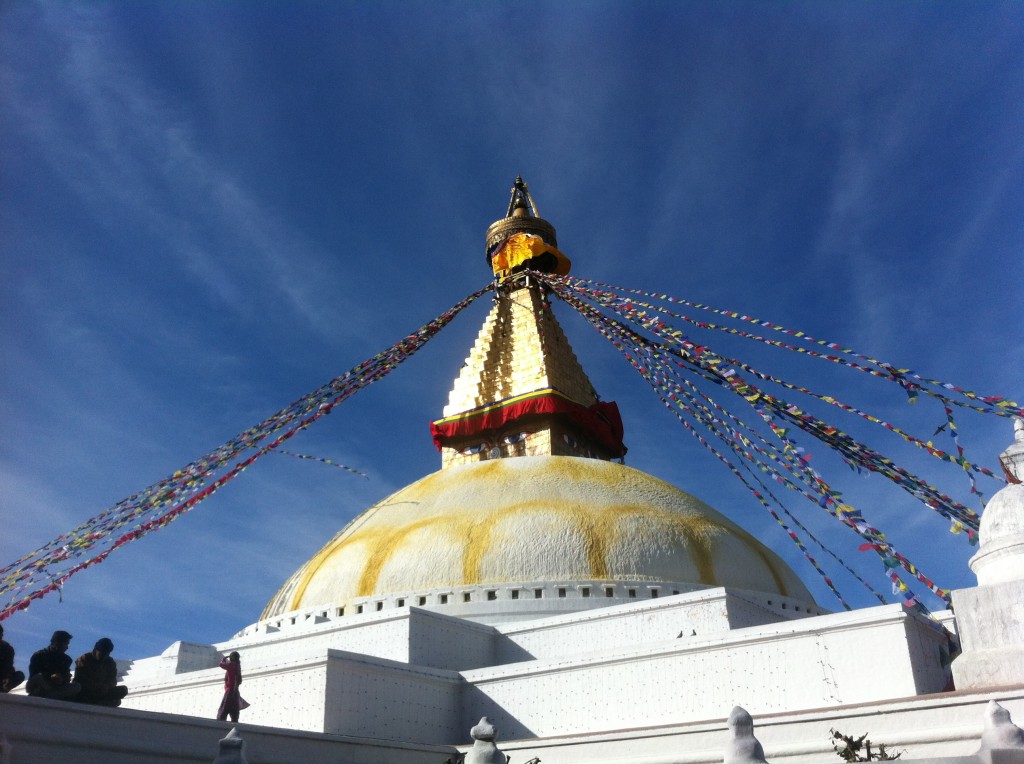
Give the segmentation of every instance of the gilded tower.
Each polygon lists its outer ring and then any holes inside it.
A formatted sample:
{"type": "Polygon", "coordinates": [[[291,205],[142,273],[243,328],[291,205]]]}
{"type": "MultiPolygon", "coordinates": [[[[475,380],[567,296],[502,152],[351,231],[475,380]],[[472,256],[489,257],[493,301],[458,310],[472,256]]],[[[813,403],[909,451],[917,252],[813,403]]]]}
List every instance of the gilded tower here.
{"type": "Polygon", "coordinates": [[[539,215],[526,183],[517,177],[505,217],[492,224],[486,232],[486,255],[496,280],[495,302],[455,383],[441,419],[431,423],[435,442],[442,451],[442,466],[518,456],[576,456],[608,460],[624,456],[621,419],[615,403],[601,401],[575,355],[553,313],[546,290],[527,275],[529,270],[567,275],[571,266],[567,257],[557,249],[556,229],[539,215]]]}

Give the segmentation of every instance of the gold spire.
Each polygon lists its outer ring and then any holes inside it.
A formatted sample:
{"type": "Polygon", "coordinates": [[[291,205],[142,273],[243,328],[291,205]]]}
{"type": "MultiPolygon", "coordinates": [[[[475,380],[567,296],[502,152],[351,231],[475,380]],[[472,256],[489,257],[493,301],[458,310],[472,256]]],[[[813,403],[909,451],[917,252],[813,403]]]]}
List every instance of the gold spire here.
{"type": "MultiPolygon", "coordinates": [[[[536,258],[504,262],[496,292],[495,302],[452,389],[442,418],[432,424],[435,441],[442,450],[442,466],[511,456],[566,455],[608,459],[623,456],[621,424],[614,403],[601,403],[554,315],[546,293],[524,270],[541,270],[536,258]]],[[[487,232],[489,259],[497,260],[517,236],[540,238],[551,261],[564,262],[567,273],[569,260],[554,248],[554,227],[536,215],[536,207],[524,181],[517,177],[506,217],[491,225],[487,232]]]]}

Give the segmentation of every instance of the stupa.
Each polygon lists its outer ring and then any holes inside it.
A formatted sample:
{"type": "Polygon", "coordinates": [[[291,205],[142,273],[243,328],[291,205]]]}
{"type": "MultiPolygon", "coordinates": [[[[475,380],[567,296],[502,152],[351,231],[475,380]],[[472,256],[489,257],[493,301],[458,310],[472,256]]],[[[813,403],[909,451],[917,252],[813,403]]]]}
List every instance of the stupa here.
{"type": "Polygon", "coordinates": [[[811,596],[796,574],[774,553],[726,517],[686,493],[643,472],[624,466],[623,426],[616,404],[600,400],[558,323],[544,289],[528,276],[528,269],[567,274],[571,263],[557,248],[554,226],[539,216],[526,184],[517,178],[506,217],[487,229],[487,254],[497,282],[493,306],[452,389],[442,417],[430,425],[442,458],[442,469],[393,494],[354,519],[289,579],[268,605],[255,629],[319,609],[337,616],[417,606],[485,623],[504,623],[723,586],[769,594],[798,612],[817,611],[811,596]]]}
{"type": "MultiPolygon", "coordinates": [[[[707,505],[672,485],[624,464],[624,428],[615,403],[600,399],[559,326],[544,288],[530,272],[569,273],[570,261],[559,249],[554,226],[540,216],[526,184],[517,177],[505,215],[486,230],[486,257],[495,277],[495,301],[437,419],[431,425],[442,468],[373,505],[343,528],[285,581],[256,621],[225,641],[213,645],[176,642],[161,654],[126,666],[127,708],[157,713],[130,718],[140,731],[185,716],[210,717],[222,693],[221,656],[238,650],[245,668],[244,694],[254,705],[242,713],[252,738],[272,747],[281,729],[295,731],[282,762],[311,757],[315,746],[340,745],[328,760],[425,763],[441,751],[469,750],[469,729],[496,762],[495,735],[516,764],[539,758],[546,764],[700,762],[779,762],[810,764],[834,759],[829,728],[871,733],[872,740],[933,756],[965,754],[953,763],[1013,761],[966,756],[981,746],[1013,746],[1016,734],[1003,709],[1024,718],[1024,690],[1018,662],[1024,645],[1024,617],[1017,611],[1024,582],[1020,484],[997,493],[998,514],[974,564],[984,586],[956,593],[968,625],[960,672],[948,660],[957,647],[958,620],[949,610],[926,617],[899,604],[829,614],[817,605],[795,572],[757,539],[707,505]],[[749,715],[753,714],[762,746],[748,738],[727,748],[727,720],[749,738],[749,715]],[[1001,720],[998,732],[981,734],[990,701],[1003,704],[986,718],[1001,720]],[[953,672],[962,691],[949,693],[953,672]]],[[[195,721],[176,729],[204,730],[216,723],[195,721]]]]}

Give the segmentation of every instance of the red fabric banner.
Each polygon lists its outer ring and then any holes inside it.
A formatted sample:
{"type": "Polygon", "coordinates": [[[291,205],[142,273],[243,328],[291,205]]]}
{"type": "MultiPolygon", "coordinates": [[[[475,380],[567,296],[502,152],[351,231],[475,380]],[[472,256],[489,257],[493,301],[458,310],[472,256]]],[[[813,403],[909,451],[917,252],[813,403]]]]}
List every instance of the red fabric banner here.
{"type": "Polygon", "coordinates": [[[514,397],[457,415],[432,422],[430,426],[435,445],[439,451],[448,439],[463,438],[501,430],[523,417],[534,415],[555,415],[566,419],[608,451],[612,458],[622,457],[627,450],[623,443],[623,425],[616,402],[599,402],[589,407],[578,404],[552,388],[548,388],[514,397]]]}

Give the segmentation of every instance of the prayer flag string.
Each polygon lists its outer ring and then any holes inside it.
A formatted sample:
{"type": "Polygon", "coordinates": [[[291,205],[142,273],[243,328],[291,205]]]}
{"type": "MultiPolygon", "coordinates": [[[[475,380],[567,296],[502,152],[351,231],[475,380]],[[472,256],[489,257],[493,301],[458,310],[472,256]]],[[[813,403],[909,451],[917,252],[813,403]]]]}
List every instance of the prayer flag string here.
{"type": "MultiPolygon", "coordinates": [[[[943,399],[955,405],[968,407],[980,412],[1007,417],[1024,417],[1024,409],[1018,404],[1001,396],[984,396],[951,384],[924,377],[909,369],[897,368],[886,362],[877,360],[831,341],[815,338],[805,332],[789,329],[784,326],[733,311],[719,309],[667,295],[620,287],[612,287],[604,283],[580,279],[566,278],[576,288],[584,284],[683,305],[752,324],[788,335],[864,361],[878,368],[874,369],[837,357],[782,343],[735,329],[699,321],[681,316],[684,320],[702,327],[726,332],[758,341],[783,347],[813,356],[852,367],[870,374],[899,382],[913,398],[919,389],[926,394],[943,399]],[[926,389],[923,384],[955,393],[975,402],[971,404],[950,398],[937,390],[926,389]]],[[[638,301],[637,304],[659,311],[664,310],[638,301]]]]}
{"type": "MultiPolygon", "coordinates": [[[[773,323],[675,298],[579,279],[531,273],[556,296],[578,312],[617,348],[691,434],[736,475],[780,524],[845,607],[847,603],[789,525],[808,531],[763,484],[757,473],[806,497],[862,537],[859,550],[877,552],[895,592],[911,607],[928,612],[901,576],[908,574],[947,604],[950,592],[938,586],[904,555],[809,464],[811,457],[792,435],[801,432],[825,444],[853,469],[885,477],[949,521],[952,534],[965,533],[971,544],[976,542],[980,515],[876,450],[857,441],[850,434],[752,382],[757,380],[814,398],[888,430],[935,459],[958,466],[968,475],[971,493],[981,497],[976,478],[981,475],[1005,483],[994,471],[969,461],[959,438],[953,409],[956,405],[980,413],[1007,417],[1024,415],[1019,405],[1000,396],[985,396],[882,362],[848,348],[773,323]],[[667,322],[674,317],[700,329],[717,330],[832,362],[898,384],[913,402],[919,392],[940,400],[946,420],[935,434],[948,428],[956,452],[942,451],[928,439],[914,436],[879,417],[828,396],[770,375],[739,359],[724,356],[667,322]],[[781,332],[807,343],[826,347],[828,352],[763,337],[732,326],[701,321],[627,295],[638,295],[697,308],[781,332]],[[738,396],[774,438],[774,443],[695,384],[697,380],[738,396]],[[700,433],[710,433],[741,459],[739,463],[751,474],[750,480],[700,433]],[[788,526],[774,508],[778,507],[791,521],[788,526]]],[[[885,599],[857,576],[880,601],[885,599]]]]}
{"type": "MultiPolygon", "coordinates": [[[[623,317],[633,320],[672,347],[669,352],[677,353],[686,363],[693,363],[731,387],[757,410],[762,419],[769,423],[781,419],[825,442],[846,458],[848,462],[884,475],[951,521],[958,522],[976,532],[979,519],[977,513],[938,491],[928,484],[866,446],[856,441],[837,428],[747,382],[731,366],[735,360],[720,356],[705,346],[696,346],[680,333],[668,331],[662,322],[651,322],[635,315],[634,311],[614,303],[610,308],[623,317]]],[[[777,431],[785,431],[785,427],[772,427],[777,431]]]]}
{"type": "MultiPolygon", "coordinates": [[[[1006,482],[993,471],[967,459],[953,413],[956,407],[1003,417],[1024,417],[1021,406],[1000,396],[983,396],[960,387],[934,380],[825,340],[768,321],[666,295],[530,271],[528,275],[583,316],[645,380],[688,432],[740,480],[794,543],[845,608],[851,607],[794,528],[821,548],[883,603],[885,599],[803,525],[767,486],[772,482],[794,491],[827,512],[860,537],[859,551],[875,551],[895,592],[909,606],[928,613],[904,578],[917,581],[945,603],[950,593],[936,585],[810,465],[811,456],[795,439],[801,433],[830,448],[852,469],[885,477],[950,522],[950,531],[977,543],[978,514],[853,436],[765,388],[766,384],[809,397],[881,427],[937,460],[956,465],[966,473],[972,494],[982,498],[978,477],[1006,482]],[[670,323],[674,318],[698,330],[716,331],[826,361],[897,384],[913,403],[920,393],[941,401],[944,421],[929,439],[915,436],[885,420],[835,398],[786,381],[737,358],[722,355],[670,323]],[[727,324],[700,320],[655,303],[684,306],[786,335],[787,342],[727,324]],[[947,429],[953,445],[950,451],[941,450],[931,440],[947,429]],[[754,415],[749,423],[723,400],[754,415]]],[[[61,587],[74,574],[102,561],[118,547],[169,524],[210,496],[268,452],[325,463],[367,477],[362,472],[330,460],[284,450],[280,446],[355,393],[390,373],[494,285],[487,285],[397,343],[153,485],[129,497],[0,570],[0,596],[9,599],[0,611],[0,621],[61,587]]],[[[543,337],[547,301],[542,299],[537,309],[543,337]]]]}
{"type": "Polygon", "coordinates": [[[0,569],[0,596],[8,600],[0,611],[0,621],[30,606],[31,602],[55,591],[59,593],[71,576],[106,559],[114,550],[168,524],[192,509],[267,453],[281,450],[280,446],[360,390],[384,377],[420,349],[464,309],[494,286],[488,285],[465,298],[449,310],[380,353],[324,385],[165,478],[100,513],[77,527],[0,569]],[[251,449],[256,451],[247,457],[241,455],[251,449]]]}
{"type": "MultiPolygon", "coordinates": [[[[762,380],[808,395],[887,429],[935,458],[962,466],[970,477],[973,493],[980,495],[974,477],[976,472],[1001,481],[995,472],[985,467],[968,462],[964,458],[962,449],[957,441],[958,456],[954,456],[935,447],[933,443],[913,436],[888,422],[840,401],[832,396],[818,393],[762,372],[742,361],[734,358],[723,358],[724,363],[738,367],[762,380]]],[[[703,328],[716,329],[762,341],[778,347],[832,360],[833,358],[797,347],[751,335],[727,327],[699,322],[663,308],[658,308],[639,301],[624,301],[619,309],[619,298],[609,297],[607,293],[584,288],[579,290],[591,299],[621,313],[625,311],[644,319],[647,314],[643,311],[636,312],[631,309],[633,304],[653,309],[665,315],[682,319],[703,328]]],[[[956,441],[956,428],[949,402],[941,394],[934,397],[943,398],[943,404],[953,437],[956,441]]],[[[1008,416],[1014,416],[1012,409],[1009,414],[967,405],[974,410],[1008,416]]],[[[870,372],[857,364],[851,362],[844,365],[870,372]]],[[[801,332],[790,332],[805,337],[801,332]]]]}
{"type": "Polygon", "coordinates": [[[351,467],[338,463],[329,459],[308,455],[296,453],[276,448],[275,453],[286,455],[301,459],[315,461],[342,469],[368,479],[368,475],[351,467]]]}
{"type": "MultiPolygon", "coordinates": [[[[833,581],[810,553],[800,538],[782,519],[772,507],[765,495],[772,499],[786,515],[795,520],[788,510],[766,489],[758,477],[753,477],[763,490],[758,490],[743,476],[732,462],[714,447],[688,419],[687,415],[715,435],[740,456],[747,459],[752,458],[715,425],[713,417],[702,416],[694,409],[701,408],[687,405],[681,398],[692,400],[691,396],[679,387],[670,387],[660,382],[648,368],[639,363],[639,359],[630,353],[630,331],[622,324],[613,320],[604,321],[597,311],[567,295],[558,295],[580,312],[621,352],[638,373],[647,380],[662,401],[676,416],[687,431],[728,468],[755,497],[762,506],[783,529],[792,542],[797,546],[844,608],[851,609],[848,603],[836,587],[833,581]]],[[[884,604],[885,599],[835,555],[828,552],[884,604]]],[[[643,354],[645,348],[633,346],[634,353],[643,354]]],[[[815,538],[815,542],[825,550],[824,546],[815,538]]],[[[800,523],[801,528],[809,534],[806,528],[800,523]]]]}

